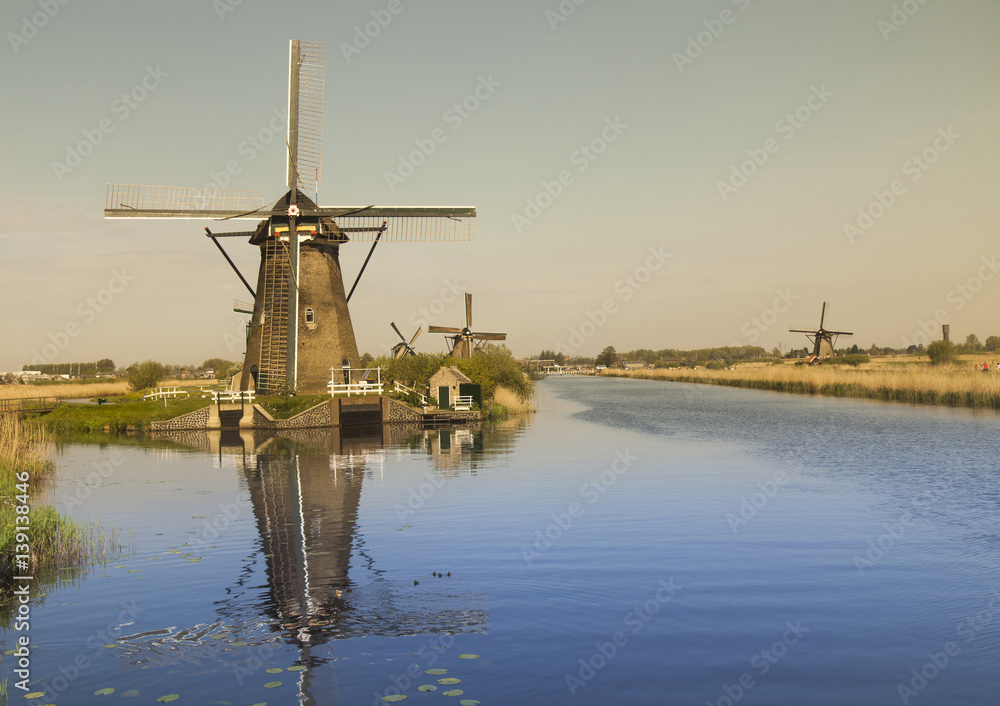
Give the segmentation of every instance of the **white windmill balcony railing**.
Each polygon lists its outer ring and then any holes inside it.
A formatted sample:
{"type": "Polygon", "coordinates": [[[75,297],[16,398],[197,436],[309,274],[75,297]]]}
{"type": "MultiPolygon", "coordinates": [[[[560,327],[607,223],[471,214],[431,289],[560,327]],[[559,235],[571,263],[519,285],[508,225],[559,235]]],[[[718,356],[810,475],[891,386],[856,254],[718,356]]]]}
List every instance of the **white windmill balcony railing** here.
{"type": "Polygon", "coordinates": [[[344,368],[331,368],[331,380],[328,384],[328,389],[332,397],[341,396],[349,396],[383,395],[383,385],[381,381],[381,368],[344,368]]]}
{"type": "Polygon", "coordinates": [[[427,405],[428,403],[426,396],[403,384],[398,381],[394,381],[394,391],[398,393],[416,395],[421,401],[421,405],[427,405]]]}

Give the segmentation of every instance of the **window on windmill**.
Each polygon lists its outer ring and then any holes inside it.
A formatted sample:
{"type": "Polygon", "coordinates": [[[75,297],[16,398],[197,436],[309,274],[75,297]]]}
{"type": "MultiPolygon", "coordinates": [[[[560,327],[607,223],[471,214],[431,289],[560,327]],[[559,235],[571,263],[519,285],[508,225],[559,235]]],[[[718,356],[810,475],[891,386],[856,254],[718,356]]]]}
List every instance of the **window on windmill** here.
{"type": "Polygon", "coordinates": [[[314,310],[311,308],[306,308],[305,313],[305,320],[308,325],[314,323],[314,310]]]}

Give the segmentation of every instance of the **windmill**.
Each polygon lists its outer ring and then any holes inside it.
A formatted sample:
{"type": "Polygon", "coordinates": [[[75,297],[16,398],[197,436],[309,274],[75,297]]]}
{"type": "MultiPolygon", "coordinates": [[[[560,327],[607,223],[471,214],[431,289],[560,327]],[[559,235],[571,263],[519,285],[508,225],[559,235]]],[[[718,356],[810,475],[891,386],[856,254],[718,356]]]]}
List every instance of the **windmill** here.
{"type": "Polygon", "coordinates": [[[791,332],[805,333],[814,346],[812,355],[809,359],[810,363],[819,364],[821,361],[835,356],[835,345],[837,337],[842,336],[854,336],[851,332],[832,331],[824,329],[826,303],[824,301],[821,316],[820,327],[816,330],[788,330],[791,332]]]}
{"type": "Polygon", "coordinates": [[[396,344],[391,351],[394,359],[398,359],[408,355],[415,356],[416,354],[413,344],[423,331],[422,327],[418,328],[411,339],[410,338],[409,343],[392,321],[391,326],[402,341],[396,344]]]}
{"type": "Polygon", "coordinates": [[[240,274],[217,239],[223,237],[243,237],[260,249],[261,257],[256,290],[240,275],[254,302],[240,389],[255,388],[261,395],[291,390],[301,393],[325,392],[332,368],[359,367],[360,361],[339,259],[339,246],[352,240],[373,243],[351,290],[352,295],[378,242],[453,241],[472,240],[476,208],[320,207],[302,191],[317,191],[320,179],[324,89],[325,44],[292,40],[290,46],[289,95],[287,136],[286,193],[273,204],[259,192],[210,189],[107,184],[105,218],[247,219],[260,221],[254,230],[228,233],[206,232],[240,274]]]}
{"type": "Polygon", "coordinates": [[[448,339],[452,342],[450,353],[454,357],[467,359],[472,357],[473,352],[479,348],[486,341],[506,341],[506,333],[488,333],[472,331],[472,295],[467,292],[465,296],[466,304],[466,326],[462,328],[431,326],[427,330],[431,333],[439,333],[448,334],[448,339]]]}

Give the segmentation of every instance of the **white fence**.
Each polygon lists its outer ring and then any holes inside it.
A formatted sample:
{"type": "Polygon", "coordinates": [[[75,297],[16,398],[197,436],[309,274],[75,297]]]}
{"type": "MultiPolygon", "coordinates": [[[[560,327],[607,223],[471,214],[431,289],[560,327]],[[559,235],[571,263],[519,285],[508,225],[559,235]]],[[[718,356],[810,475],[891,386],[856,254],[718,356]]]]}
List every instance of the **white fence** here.
{"type": "Polygon", "coordinates": [[[383,386],[381,380],[381,368],[356,369],[352,368],[331,368],[331,380],[327,387],[332,396],[349,396],[383,395],[383,386]],[[371,379],[374,372],[375,380],[371,379]]]}
{"type": "Polygon", "coordinates": [[[176,397],[189,397],[194,396],[203,397],[207,397],[212,395],[221,389],[225,389],[224,386],[211,386],[187,387],[176,386],[156,388],[151,390],[143,396],[143,400],[155,400],[176,397]]]}
{"type": "Polygon", "coordinates": [[[394,391],[399,393],[416,395],[421,401],[421,405],[427,405],[428,403],[427,397],[413,389],[406,386],[398,381],[394,381],[394,391]]]}
{"type": "Polygon", "coordinates": [[[227,390],[223,391],[212,391],[213,404],[242,402],[245,403],[253,403],[255,396],[255,391],[240,391],[227,390]]]}
{"type": "Polygon", "coordinates": [[[454,403],[454,411],[469,411],[474,401],[473,396],[456,396],[454,403]]]}

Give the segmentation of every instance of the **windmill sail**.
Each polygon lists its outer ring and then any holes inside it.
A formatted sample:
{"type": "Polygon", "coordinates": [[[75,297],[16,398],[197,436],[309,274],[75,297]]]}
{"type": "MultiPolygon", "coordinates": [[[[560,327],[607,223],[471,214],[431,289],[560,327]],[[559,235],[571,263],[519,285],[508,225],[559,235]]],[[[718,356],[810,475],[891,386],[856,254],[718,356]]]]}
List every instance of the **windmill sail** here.
{"type": "Polygon", "coordinates": [[[324,89],[325,44],[292,40],[290,47],[290,63],[287,168],[287,185],[290,190],[299,187],[314,192],[318,190],[322,156],[324,89]]]}

